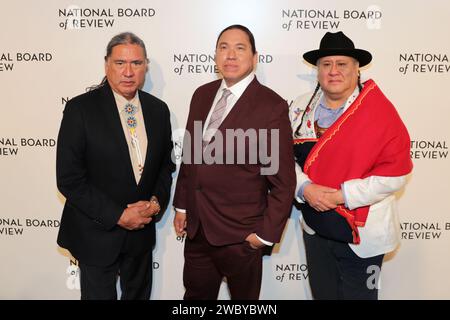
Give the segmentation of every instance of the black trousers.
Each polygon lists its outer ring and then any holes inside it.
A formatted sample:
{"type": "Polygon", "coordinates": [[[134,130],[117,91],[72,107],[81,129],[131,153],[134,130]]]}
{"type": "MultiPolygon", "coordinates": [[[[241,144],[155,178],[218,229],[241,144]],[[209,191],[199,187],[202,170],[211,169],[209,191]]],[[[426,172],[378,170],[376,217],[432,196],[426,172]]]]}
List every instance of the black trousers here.
{"type": "Polygon", "coordinates": [[[117,295],[116,285],[118,276],[120,275],[121,300],[149,300],[151,292],[152,282],[152,250],[137,256],[127,254],[125,245],[117,260],[112,264],[108,266],[95,266],[83,264],[81,260],[79,263],[80,273],[81,300],[117,300],[117,295]]]}
{"type": "Polygon", "coordinates": [[[303,237],[306,251],[306,255],[308,267],[308,276],[313,298],[321,300],[378,300],[378,288],[379,274],[381,270],[384,254],[366,258],[361,258],[354,253],[347,243],[340,242],[324,238],[316,234],[310,235],[303,230],[303,237]]]}

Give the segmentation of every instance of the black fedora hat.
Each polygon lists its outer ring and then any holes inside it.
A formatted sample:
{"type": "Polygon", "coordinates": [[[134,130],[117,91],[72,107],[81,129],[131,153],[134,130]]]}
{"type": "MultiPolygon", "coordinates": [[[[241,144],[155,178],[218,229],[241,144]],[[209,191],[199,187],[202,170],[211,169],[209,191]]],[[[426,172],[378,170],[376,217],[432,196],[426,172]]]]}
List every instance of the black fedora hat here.
{"type": "Polygon", "coordinates": [[[327,32],[321,40],[319,49],[307,52],[302,56],[306,61],[314,65],[316,65],[317,60],[323,57],[330,56],[339,55],[352,57],[359,61],[359,66],[362,67],[370,63],[372,59],[372,55],[368,51],[360,49],[356,49],[352,40],[346,36],[343,32],[340,31],[335,33],[327,32]]]}

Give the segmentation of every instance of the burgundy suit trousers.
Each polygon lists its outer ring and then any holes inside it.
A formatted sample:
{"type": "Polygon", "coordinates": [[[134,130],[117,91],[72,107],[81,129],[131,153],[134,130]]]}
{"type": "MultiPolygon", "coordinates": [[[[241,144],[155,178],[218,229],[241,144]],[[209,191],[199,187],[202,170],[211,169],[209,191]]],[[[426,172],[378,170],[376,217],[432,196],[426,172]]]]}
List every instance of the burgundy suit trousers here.
{"type": "Polygon", "coordinates": [[[183,280],[186,291],[184,297],[185,300],[216,300],[218,295],[223,277],[225,277],[230,291],[231,299],[236,300],[258,300],[260,292],[262,276],[262,249],[253,249],[247,241],[235,244],[222,246],[213,246],[206,239],[201,225],[193,240],[186,238],[184,253],[185,261],[183,275],[183,280]]]}

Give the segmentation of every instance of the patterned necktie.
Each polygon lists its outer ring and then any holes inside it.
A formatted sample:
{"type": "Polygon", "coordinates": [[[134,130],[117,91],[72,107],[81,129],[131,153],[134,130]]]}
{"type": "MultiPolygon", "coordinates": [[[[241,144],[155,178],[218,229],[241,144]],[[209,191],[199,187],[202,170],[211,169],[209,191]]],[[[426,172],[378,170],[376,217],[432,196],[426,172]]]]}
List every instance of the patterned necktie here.
{"type": "Polygon", "coordinates": [[[231,91],[227,89],[223,89],[223,93],[222,96],[217,103],[210,118],[208,126],[203,137],[203,151],[211,140],[222,121],[223,116],[226,109],[227,103],[227,98],[231,95],[231,91]]]}
{"type": "Polygon", "coordinates": [[[134,105],[130,103],[127,103],[124,108],[125,114],[125,118],[127,126],[130,136],[135,158],[135,161],[132,156],[132,162],[133,166],[137,166],[138,175],[139,179],[142,173],[144,164],[139,140],[137,134],[136,129],[138,125],[138,122],[136,118],[136,113],[138,112],[138,108],[134,105]]]}

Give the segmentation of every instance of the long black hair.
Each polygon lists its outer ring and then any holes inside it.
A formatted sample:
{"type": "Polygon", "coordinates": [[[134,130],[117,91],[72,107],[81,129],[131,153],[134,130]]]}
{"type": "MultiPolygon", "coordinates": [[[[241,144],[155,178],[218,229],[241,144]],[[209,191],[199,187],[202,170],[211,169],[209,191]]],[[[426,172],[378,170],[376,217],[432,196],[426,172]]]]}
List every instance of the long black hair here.
{"type": "MultiPolygon", "coordinates": [[[[310,105],[320,88],[320,84],[318,81],[317,84],[313,94],[310,99],[307,105],[307,107],[310,105]]],[[[304,118],[306,112],[303,112],[303,114],[300,123],[296,129],[295,132],[295,136],[299,136],[300,127],[302,126],[304,118]]],[[[361,92],[363,88],[360,77],[360,72],[358,69],[358,81],[357,85],[358,85],[359,92],[361,92]]]]}

